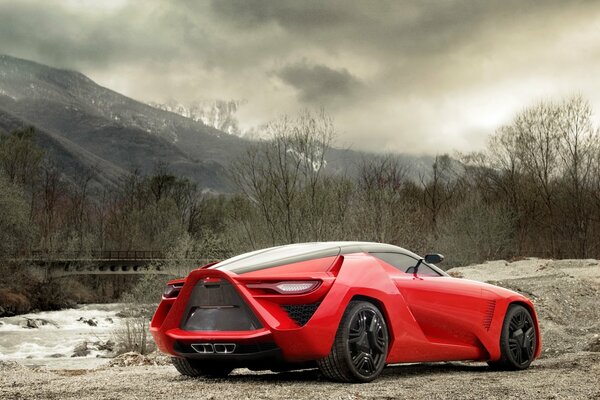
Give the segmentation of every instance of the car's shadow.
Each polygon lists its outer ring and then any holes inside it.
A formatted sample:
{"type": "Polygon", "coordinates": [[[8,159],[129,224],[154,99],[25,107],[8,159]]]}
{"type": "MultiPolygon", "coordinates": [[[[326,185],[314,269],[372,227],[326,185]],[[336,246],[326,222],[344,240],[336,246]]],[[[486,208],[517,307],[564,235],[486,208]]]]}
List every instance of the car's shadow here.
{"type": "MultiPolygon", "coordinates": [[[[388,379],[396,379],[400,377],[411,377],[423,375],[440,374],[462,372],[478,373],[491,371],[489,367],[483,363],[464,363],[453,362],[449,363],[400,364],[387,366],[377,380],[388,379]]],[[[310,382],[318,383],[321,382],[333,383],[323,376],[318,369],[311,369],[273,373],[269,372],[260,372],[244,373],[243,370],[239,370],[225,378],[220,379],[214,378],[215,381],[227,380],[229,382],[310,382]]]]}

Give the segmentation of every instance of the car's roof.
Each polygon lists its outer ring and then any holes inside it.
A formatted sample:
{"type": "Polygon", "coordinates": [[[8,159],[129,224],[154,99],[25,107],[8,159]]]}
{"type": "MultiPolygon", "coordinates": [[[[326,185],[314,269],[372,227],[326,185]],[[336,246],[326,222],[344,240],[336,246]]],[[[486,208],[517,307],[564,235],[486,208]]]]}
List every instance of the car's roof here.
{"type": "Polygon", "coordinates": [[[237,273],[267,268],[274,266],[299,262],[314,259],[326,257],[336,256],[340,254],[348,254],[364,252],[398,252],[418,257],[417,255],[407,250],[397,246],[386,244],[371,242],[349,241],[334,241],[330,242],[321,242],[299,243],[273,247],[242,254],[223,261],[209,268],[216,269],[229,270],[237,273]]]}

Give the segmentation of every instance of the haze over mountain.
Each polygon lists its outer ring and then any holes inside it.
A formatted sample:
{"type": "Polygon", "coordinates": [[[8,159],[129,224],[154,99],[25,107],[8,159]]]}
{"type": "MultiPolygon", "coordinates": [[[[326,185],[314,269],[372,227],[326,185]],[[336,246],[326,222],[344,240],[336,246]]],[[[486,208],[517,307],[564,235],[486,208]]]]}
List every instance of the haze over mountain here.
{"type": "MultiPolygon", "coordinates": [[[[8,132],[21,127],[34,126],[38,133],[38,141],[63,170],[67,177],[90,175],[95,185],[113,186],[135,168],[146,174],[151,173],[158,163],[167,164],[171,172],[188,177],[199,184],[202,189],[217,192],[232,192],[234,188],[227,177],[226,169],[232,159],[239,156],[251,142],[238,136],[239,132],[232,117],[237,105],[216,105],[210,115],[170,106],[155,107],[129,98],[97,84],[79,72],[59,69],[0,54],[0,130],[8,132]],[[229,133],[207,125],[204,121],[224,129],[229,133]]],[[[369,155],[350,150],[333,149],[327,156],[327,169],[329,173],[354,174],[361,158],[369,155]]],[[[430,165],[431,157],[407,155],[404,159],[413,166],[412,172],[415,177],[430,165]]]]}
{"type": "Polygon", "coordinates": [[[232,100],[227,101],[221,100],[205,101],[201,101],[190,104],[183,104],[174,100],[164,103],[148,102],[153,107],[172,112],[205,124],[229,134],[240,136],[245,136],[245,132],[240,131],[239,122],[235,114],[244,102],[232,100]]]}

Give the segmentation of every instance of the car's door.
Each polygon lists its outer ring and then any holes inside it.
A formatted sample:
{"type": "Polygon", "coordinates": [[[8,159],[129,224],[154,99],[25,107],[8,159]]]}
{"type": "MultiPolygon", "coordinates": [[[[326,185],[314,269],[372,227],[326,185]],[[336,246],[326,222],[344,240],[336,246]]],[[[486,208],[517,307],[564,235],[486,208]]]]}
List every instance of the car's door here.
{"type": "Polygon", "coordinates": [[[431,341],[469,345],[477,345],[477,339],[474,333],[475,327],[483,321],[484,300],[479,286],[469,281],[449,277],[441,274],[423,262],[419,265],[418,272],[414,275],[414,268],[419,260],[410,255],[399,253],[371,253],[387,265],[390,275],[407,303],[415,319],[425,334],[431,341]]]}

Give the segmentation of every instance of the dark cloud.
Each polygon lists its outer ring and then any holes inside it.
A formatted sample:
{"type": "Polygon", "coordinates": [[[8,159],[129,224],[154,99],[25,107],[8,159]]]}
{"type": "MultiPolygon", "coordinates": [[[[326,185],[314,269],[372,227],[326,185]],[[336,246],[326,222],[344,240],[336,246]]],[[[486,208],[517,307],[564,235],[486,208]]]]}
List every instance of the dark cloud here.
{"type": "Polygon", "coordinates": [[[160,101],[171,99],[186,101],[215,98],[248,100],[239,112],[242,126],[258,125],[281,114],[296,112],[299,108],[324,106],[332,114],[342,136],[339,141],[361,148],[422,151],[477,148],[486,140],[484,136],[519,108],[540,98],[580,92],[600,108],[600,85],[593,74],[600,66],[597,53],[600,43],[597,22],[600,18],[599,1],[521,0],[401,0],[360,1],[356,0],[220,0],[206,1],[184,0],[53,0],[0,0],[0,52],[57,66],[79,70],[102,84],[141,100],[160,101]]]}
{"type": "Polygon", "coordinates": [[[212,0],[211,5],[216,14],[226,18],[244,28],[260,26],[266,23],[276,23],[281,26],[293,30],[309,30],[317,28],[332,27],[346,23],[353,18],[352,2],[341,1],[302,1],[283,1],[243,0],[224,1],[212,0]]]}
{"type": "Polygon", "coordinates": [[[100,65],[109,66],[114,63],[125,63],[143,60],[159,60],[173,58],[182,50],[168,39],[172,34],[165,32],[158,15],[145,19],[132,18],[133,10],[127,7],[105,19],[97,15],[62,8],[51,2],[25,0],[20,2],[0,2],[0,49],[7,53],[20,54],[24,53],[29,57],[54,64],[75,67],[86,65],[100,65]],[[157,35],[156,31],[162,31],[162,35],[157,35]]]}
{"type": "Polygon", "coordinates": [[[336,70],[323,65],[311,65],[303,62],[288,65],[276,72],[276,75],[281,78],[284,82],[294,87],[298,92],[299,99],[305,103],[314,104],[320,103],[326,105],[340,98],[346,98],[350,96],[354,93],[362,86],[359,80],[354,77],[345,69],[336,70]]]}

